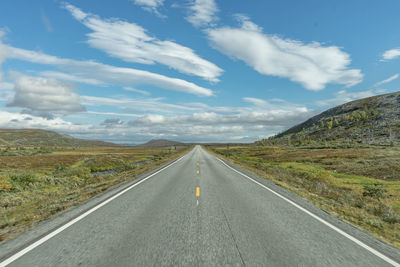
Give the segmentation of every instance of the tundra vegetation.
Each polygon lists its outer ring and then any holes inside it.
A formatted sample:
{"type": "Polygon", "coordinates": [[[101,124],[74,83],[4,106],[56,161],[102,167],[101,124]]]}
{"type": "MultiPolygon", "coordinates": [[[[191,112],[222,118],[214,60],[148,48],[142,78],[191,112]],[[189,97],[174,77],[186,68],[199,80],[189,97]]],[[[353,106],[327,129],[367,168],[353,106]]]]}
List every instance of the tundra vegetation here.
{"type": "MultiPolygon", "coordinates": [[[[283,145],[274,145],[266,140],[251,145],[229,146],[208,146],[209,150],[289,190],[307,199],[317,206],[331,214],[358,226],[379,238],[400,248],[400,146],[382,145],[353,144],[339,145],[335,142],[312,142],[302,146],[297,141],[289,139],[290,143],[283,145]]],[[[336,124],[335,120],[327,120],[328,128],[332,121],[332,128],[336,124]]],[[[360,115],[362,119],[364,115],[360,115]]]]}
{"type": "Polygon", "coordinates": [[[102,146],[80,147],[9,147],[0,148],[0,241],[12,238],[24,231],[31,229],[42,221],[51,217],[82,202],[114,185],[130,180],[175,158],[187,151],[188,147],[178,147],[177,149],[163,148],[128,147],[115,146],[111,147],[102,146]]]}

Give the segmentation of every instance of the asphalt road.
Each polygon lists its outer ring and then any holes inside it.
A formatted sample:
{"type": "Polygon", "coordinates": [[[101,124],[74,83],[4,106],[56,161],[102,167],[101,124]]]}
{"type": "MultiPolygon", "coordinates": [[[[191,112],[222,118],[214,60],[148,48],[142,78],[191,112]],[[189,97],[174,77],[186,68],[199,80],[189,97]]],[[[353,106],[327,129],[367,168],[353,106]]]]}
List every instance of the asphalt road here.
{"type": "MultiPolygon", "coordinates": [[[[334,225],[337,220],[321,212],[321,218],[317,209],[293,196],[291,204],[291,196],[281,197],[263,186],[263,181],[259,184],[242,175],[197,146],[183,158],[110,200],[87,214],[80,217],[62,229],[24,251],[17,254],[7,262],[3,261],[0,265],[11,262],[9,266],[219,266],[223,265],[234,266],[389,266],[398,264],[393,260],[390,265],[390,260],[398,256],[393,248],[388,253],[392,253],[390,258],[385,259],[386,246],[371,237],[366,237],[357,229],[341,232],[332,228],[329,224],[334,225]],[[301,202],[297,207],[296,200],[301,202]],[[311,209],[312,214],[306,213],[311,209]]],[[[268,186],[274,190],[279,190],[272,186],[268,186]]]]}

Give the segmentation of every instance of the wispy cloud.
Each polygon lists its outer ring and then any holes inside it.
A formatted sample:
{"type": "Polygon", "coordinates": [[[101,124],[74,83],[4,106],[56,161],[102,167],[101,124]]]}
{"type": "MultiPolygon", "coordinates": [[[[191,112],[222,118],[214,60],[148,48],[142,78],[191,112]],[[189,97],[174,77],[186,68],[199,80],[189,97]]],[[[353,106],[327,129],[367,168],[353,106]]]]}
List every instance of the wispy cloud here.
{"type": "Polygon", "coordinates": [[[96,79],[84,78],[69,74],[55,71],[42,71],[41,73],[40,71],[40,76],[48,77],[49,78],[53,78],[66,81],[84,83],[84,84],[99,85],[103,85],[104,83],[96,79]]]}
{"type": "Polygon", "coordinates": [[[189,14],[186,18],[187,22],[188,20],[193,26],[198,27],[202,27],[209,26],[218,19],[216,15],[217,11],[218,13],[218,8],[214,0],[192,0],[189,5],[189,9],[190,15],[189,14]]]}
{"type": "Polygon", "coordinates": [[[383,84],[389,83],[394,80],[398,78],[400,75],[400,74],[396,74],[386,79],[376,83],[374,86],[377,87],[375,86],[379,86],[383,84]]]}
{"type": "Polygon", "coordinates": [[[164,0],[133,0],[133,3],[141,7],[145,10],[153,13],[160,17],[165,17],[165,15],[163,15],[159,12],[158,8],[162,6],[163,6],[163,4],[164,0]]]}
{"type": "Polygon", "coordinates": [[[223,70],[214,64],[200,57],[191,49],[171,41],[163,41],[149,35],[145,29],[138,25],[117,19],[102,19],[94,15],[85,13],[78,8],[66,3],[65,8],[70,11],[73,16],[87,27],[93,31],[88,34],[88,44],[92,47],[99,49],[105,52],[109,55],[120,59],[127,62],[133,62],[145,64],[153,64],[157,63],[165,65],[182,73],[197,76],[209,81],[215,82],[219,81],[218,77],[222,74],[223,70]]]}
{"type": "MultiPolygon", "coordinates": [[[[213,96],[212,90],[198,86],[196,84],[180,79],[168,77],[163,75],[137,69],[117,67],[100,63],[93,61],[82,61],[57,57],[34,51],[17,48],[0,43],[0,54],[9,59],[16,59],[44,65],[52,65],[61,68],[74,76],[68,77],[64,75],[64,79],[70,78],[82,82],[100,82],[106,84],[110,84],[124,86],[131,86],[139,84],[146,84],[155,86],[159,88],[203,96],[213,96]]],[[[52,73],[54,75],[60,77],[60,74],[52,73]]]]}
{"type": "Polygon", "coordinates": [[[257,25],[252,22],[245,16],[235,16],[241,20],[241,28],[236,28],[226,27],[211,29],[207,30],[208,37],[213,47],[232,58],[241,60],[261,74],[287,78],[294,82],[300,83],[304,88],[316,91],[324,89],[328,83],[342,84],[348,87],[352,86],[361,82],[364,76],[359,69],[347,69],[351,61],[349,55],[336,46],[324,46],[317,42],[306,44],[299,41],[288,39],[283,39],[276,35],[269,35],[262,33],[262,29],[257,25]]]}
{"type": "Polygon", "coordinates": [[[243,100],[247,102],[251,103],[255,105],[264,105],[269,104],[266,101],[261,99],[249,97],[244,97],[243,100]]]}
{"type": "Polygon", "coordinates": [[[372,90],[371,90],[356,92],[349,92],[345,90],[340,90],[342,91],[337,92],[334,97],[330,99],[322,100],[316,102],[317,105],[323,107],[331,106],[335,106],[346,103],[351,101],[373,96],[378,94],[380,92],[372,90]]]}
{"type": "Polygon", "coordinates": [[[42,22],[45,27],[45,29],[49,32],[53,32],[53,28],[51,23],[44,10],[45,9],[40,9],[40,15],[42,22]]]}
{"type": "Polygon", "coordinates": [[[150,95],[150,93],[146,91],[130,87],[123,87],[124,90],[138,93],[139,93],[143,95],[147,95],[146,96],[150,95]]]}
{"type": "Polygon", "coordinates": [[[400,56],[400,48],[397,48],[389,50],[385,51],[382,55],[382,57],[381,61],[386,61],[394,59],[400,56]]]}

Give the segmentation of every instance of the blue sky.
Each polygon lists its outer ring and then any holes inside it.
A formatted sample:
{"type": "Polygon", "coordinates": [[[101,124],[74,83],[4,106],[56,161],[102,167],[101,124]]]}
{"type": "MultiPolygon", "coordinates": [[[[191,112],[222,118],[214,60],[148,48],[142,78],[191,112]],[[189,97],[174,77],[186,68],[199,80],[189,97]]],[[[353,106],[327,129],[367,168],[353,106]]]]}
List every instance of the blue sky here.
{"type": "Polygon", "coordinates": [[[355,99],[397,91],[400,84],[400,20],[397,13],[400,7],[399,1],[288,1],[147,0],[73,1],[43,0],[39,1],[1,0],[0,5],[0,128],[38,128],[59,131],[76,137],[134,144],[157,138],[164,138],[190,142],[250,142],[269,136],[293,126],[326,109],[355,99]]]}

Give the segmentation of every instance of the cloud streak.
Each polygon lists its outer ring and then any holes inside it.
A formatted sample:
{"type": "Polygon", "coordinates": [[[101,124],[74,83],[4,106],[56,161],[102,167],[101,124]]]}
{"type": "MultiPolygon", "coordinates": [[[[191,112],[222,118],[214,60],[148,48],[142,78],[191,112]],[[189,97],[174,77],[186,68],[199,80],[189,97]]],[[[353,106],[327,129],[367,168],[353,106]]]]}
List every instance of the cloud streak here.
{"type": "Polygon", "coordinates": [[[0,56],[3,55],[8,59],[16,59],[39,64],[56,66],[72,74],[74,76],[68,76],[58,73],[51,73],[54,77],[58,76],[60,78],[68,79],[82,82],[93,83],[101,82],[100,83],[124,86],[128,86],[146,84],[158,87],[163,89],[193,94],[200,96],[213,96],[213,91],[190,82],[180,79],[168,77],[163,75],[141,70],[130,68],[125,68],[108,65],[93,61],[82,61],[57,57],[39,52],[17,48],[11,46],[5,45],[0,42],[0,56]]]}
{"type": "Polygon", "coordinates": [[[191,49],[171,41],[158,39],[149,35],[145,29],[138,25],[117,19],[102,19],[98,16],[86,13],[74,6],[66,3],[65,8],[71,12],[72,16],[93,31],[87,34],[88,38],[87,43],[92,47],[103,51],[109,55],[127,62],[131,62],[145,64],[162,64],[185,74],[197,76],[212,82],[219,82],[218,77],[222,74],[223,70],[214,64],[200,57],[191,49]]]}
{"type": "Polygon", "coordinates": [[[374,86],[377,87],[375,86],[379,86],[383,84],[389,83],[398,78],[399,78],[400,74],[396,74],[386,79],[376,83],[374,86]]]}

